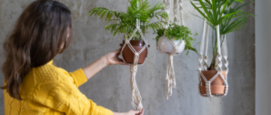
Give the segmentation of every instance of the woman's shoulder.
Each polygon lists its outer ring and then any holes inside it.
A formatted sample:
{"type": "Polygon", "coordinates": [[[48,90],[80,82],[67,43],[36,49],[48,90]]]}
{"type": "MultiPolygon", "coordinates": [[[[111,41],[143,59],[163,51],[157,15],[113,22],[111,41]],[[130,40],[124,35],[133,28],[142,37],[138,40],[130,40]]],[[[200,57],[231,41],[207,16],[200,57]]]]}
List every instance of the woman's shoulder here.
{"type": "Polygon", "coordinates": [[[30,77],[31,75],[37,82],[41,82],[56,81],[62,80],[67,74],[65,74],[65,70],[57,67],[53,65],[45,65],[40,67],[34,68],[32,68],[30,73],[30,77]]]}
{"type": "MultiPolygon", "coordinates": [[[[62,75],[61,71],[60,71],[53,65],[43,65],[45,66],[35,67],[37,68],[32,68],[24,78],[21,85],[21,93],[22,97],[26,98],[30,98],[32,97],[34,92],[40,91],[39,89],[43,87],[47,87],[45,88],[49,90],[48,91],[52,90],[62,81],[64,81],[62,75]]],[[[44,90],[43,92],[45,92],[44,90]]]]}

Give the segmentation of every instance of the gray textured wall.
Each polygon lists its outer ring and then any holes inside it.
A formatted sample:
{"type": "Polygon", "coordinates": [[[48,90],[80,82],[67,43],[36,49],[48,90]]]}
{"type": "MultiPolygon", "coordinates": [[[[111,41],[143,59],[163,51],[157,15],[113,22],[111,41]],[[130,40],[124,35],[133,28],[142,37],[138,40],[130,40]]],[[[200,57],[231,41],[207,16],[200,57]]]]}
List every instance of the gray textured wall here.
{"type": "Polygon", "coordinates": [[[265,88],[269,87],[269,86],[271,79],[270,75],[271,73],[271,68],[270,63],[268,63],[271,57],[271,53],[267,53],[265,52],[270,52],[271,46],[270,47],[271,39],[270,40],[271,32],[270,34],[271,27],[271,23],[267,23],[271,20],[271,15],[266,15],[266,13],[269,13],[269,6],[271,5],[271,1],[262,1],[258,0],[257,2],[256,0],[255,10],[257,18],[255,23],[256,27],[255,28],[256,37],[255,42],[256,46],[255,50],[256,60],[255,71],[256,69],[256,78],[255,88],[256,86],[255,96],[256,100],[255,105],[256,105],[255,109],[256,115],[270,115],[271,111],[270,107],[271,105],[271,101],[268,100],[271,96],[271,90],[265,88]]]}
{"type": "MultiPolygon", "coordinates": [[[[229,57],[230,66],[229,77],[229,85],[230,87],[228,96],[221,98],[214,98],[210,99],[201,97],[198,93],[198,79],[197,72],[198,56],[192,52],[187,56],[183,54],[174,58],[175,68],[177,80],[177,87],[167,102],[165,98],[166,84],[165,78],[167,62],[167,56],[158,52],[155,46],[154,36],[151,31],[146,36],[151,46],[149,50],[149,56],[145,64],[139,67],[137,78],[138,83],[143,99],[143,104],[146,111],[146,115],[220,115],[254,115],[255,113],[255,59],[254,52],[255,54],[254,41],[255,37],[254,26],[254,19],[250,17],[248,25],[245,29],[228,35],[229,57]]],[[[121,11],[125,11],[128,4],[127,0],[59,0],[69,6],[73,13],[73,36],[74,40],[71,46],[62,54],[55,58],[55,62],[57,65],[71,71],[89,64],[105,54],[119,48],[122,38],[121,36],[112,37],[110,33],[105,31],[103,28],[107,23],[94,17],[90,17],[86,14],[91,8],[103,6],[113,10],[121,11]]],[[[79,88],[83,93],[98,104],[106,107],[114,111],[126,111],[132,108],[130,101],[130,75],[128,66],[108,66],[79,88]]],[[[0,40],[1,46],[6,37],[13,27],[15,22],[22,11],[32,0],[0,0],[0,40]]],[[[184,18],[186,25],[195,33],[200,33],[196,41],[200,41],[202,26],[202,20],[192,15],[197,13],[191,5],[189,1],[184,0],[185,11],[184,18]]],[[[3,95],[1,90],[0,95],[0,114],[3,114],[3,95]]],[[[254,3],[244,9],[254,14],[254,3]]],[[[2,64],[4,60],[3,49],[0,47],[0,63],[2,64]]],[[[3,76],[1,73],[0,86],[3,82],[3,76]]],[[[158,0],[148,0],[153,4],[158,0]]],[[[198,49],[199,45],[193,44],[198,49]]]]}

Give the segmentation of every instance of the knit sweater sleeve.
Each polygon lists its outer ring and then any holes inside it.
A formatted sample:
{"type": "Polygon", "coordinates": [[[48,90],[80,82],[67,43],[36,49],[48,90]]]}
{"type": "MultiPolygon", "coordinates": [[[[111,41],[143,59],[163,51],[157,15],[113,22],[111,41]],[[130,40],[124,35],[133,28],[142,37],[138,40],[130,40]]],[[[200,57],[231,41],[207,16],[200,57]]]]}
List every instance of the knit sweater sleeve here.
{"type": "Polygon", "coordinates": [[[56,66],[57,70],[58,70],[65,74],[66,75],[67,75],[73,78],[74,80],[74,85],[75,83],[78,88],[80,86],[87,82],[87,78],[83,70],[84,69],[80,69],[82,68],[76,70],[72,72],[67,72],[65,69],[57,67],[56,66]]]}
{"type": "Polygon", "coordinates": [[[79,68],[81,69],[75,70],[77,71],[71,72],[68,74],[72,77],[73,77],[74,80],[77,87],[78,87],[87,82],[87,78],[83,70],[84,69],[79,68]]]}
{"type": "Polygon", "coordinates": [[[48,83],[45,84],[39,87],[39,92],[34,93],[34,101],[37,102],[54,110],[65,113],[67,115],[113,115],[112,111],[100,106],[97,106],[93,101],[88,99],[85,95],[80,92],[78,88],[74,84],[69,82],[68,80],[62,79],[61,80],[48,83]]]}

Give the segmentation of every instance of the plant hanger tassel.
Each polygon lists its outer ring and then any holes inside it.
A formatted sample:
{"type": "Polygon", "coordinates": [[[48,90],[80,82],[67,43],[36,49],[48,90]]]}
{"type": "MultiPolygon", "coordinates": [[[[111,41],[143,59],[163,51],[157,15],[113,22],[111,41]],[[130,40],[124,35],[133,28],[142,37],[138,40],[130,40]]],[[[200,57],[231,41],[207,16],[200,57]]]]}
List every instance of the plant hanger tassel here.
{"type": "MultiPolygon", "coordinates": [[[[136,81],[136,75],[138,67],[138,65],[139,55],[147,48],[148,48],[147,44],[148,44],[143,34],[141,29],[140,28],[140,21],[138,18],[136,21],[136,28],[133,33],[133,34],[130,38],[126,39],[124,44],[121,50],[120,54],[122,58],[123,61],[125,62],[123,55],[123,51],[126,45],[127,46],[131,49],[130,50],[134,53],[134,60],[133,64],[130,65],[131,79],[130,77],[131,87],[131,103],[135,110],[141,111],[143,109],[142,98],[139,91],[136,81]],[[137,32],[139,32],[142,38],[141,38],[145,43],[144,47],[138,51],[136,51],[130,43],[130,41],[136,33],[137,32]]],[[[139,2],[138,1],[137,6],[139,6],[139,2]]]]}
{"type": "MultiPolygon", "coordinates": [[[[172,92],[173,88],[176,88],[176,83],[174,67],[173,62],[173,56],[176,55],[180,54],[182,53],[177,53],[180,46],[185,44],[186,43],[182,40],[177,44],[176,45],[172,39],[169,39],[170,42],[173,47],[173,49],[171,53],[166,53],[161,51],[160,45],[162,41],[163,40],[159,39],[157,49],[160,53],[163,53],[168,55],[168,59],[167,72],[166,76],[167,86],[166,98],[167,100],[169,96],[172,96],[172,92]]],[[[177,23],[179,22],[178,19],[178,14],[179,12],[181,16],[180,20],[180,25],[184,25],[183,22],[183,9],[182,0],[174,0],[174,22],[177,23]],[[178,10],[178,6],[179,4],[179,8],[178,10]]],[[[172,5],[170,4],[170,0],[165,0],[163,1],[166,6],[165,10],[169,16],[170,13],[170,10],[172,5]]],[[[165,28],[168,28],[169,21],[167,19],[166,21],[165,28]]],[[[165,32],[163,37],[167,37],[166,36],[165,32]]]]}
{"type": "Polygon", "coordinates": [[[209,80],[207,80],[207,79],[202,72],[202,70],[207,71],[208,66],[207,63],[208,59],[207,55],[208,47],[208,42],[209,34],[208,36],[209,31],[209,27],[207,24],[207,20],[205,19],[203,23],[203,32],[201,42],[199,58],[199,63],[198,67],[199,75],[199,93],[204,97],[223,97],[227,95],[228,89],[227,77],[228,69],[228,63],[227,59],[228,55],[227,47],[226,36],[224,35],[222,36],[224,40],[223,45],[222,43],[222,48],[224,60],[224,65],[226,69],[226,73],[225,76],[223,76],[222,71],[222,58],[221,47],[220,31],[219,26],[220,25],[216,26],[217,44],[217,55],[216,59],[217,63],[217,73],[209,80]],[[224,94],[212,94],[211,91],[211,84],[217,77],[221,77],[224,83],[223,83],[225,87],[225,91],[224,94]],[[201,77],[203,79],[206,85],[205,86],[206,94],[203,94],[201,90],[201,88],[203,85],[201,81],[201,77]],[[208,26],[207,29],[207,33],[206,30],[206,26],[208,26]],[[204,60],[204,65],[202,65],[202,63],[204,60]],[[205,43],[205,47],[204,49],[204,45],[205,43]],[[205,39],[206,36],[206,41],[205,39]],[[205,53],[204,51],[205,48],[205,53]]]}

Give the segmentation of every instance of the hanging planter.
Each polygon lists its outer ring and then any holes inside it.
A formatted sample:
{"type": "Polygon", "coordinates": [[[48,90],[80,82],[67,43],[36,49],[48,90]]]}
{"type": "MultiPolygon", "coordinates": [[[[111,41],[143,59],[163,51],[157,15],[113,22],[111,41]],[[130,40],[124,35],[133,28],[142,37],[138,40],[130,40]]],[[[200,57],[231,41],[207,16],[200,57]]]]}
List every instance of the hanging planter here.
{"type": "Polygon", "coordinates": [[[162,28],[163,21],[159,21],[150,23],[152,18],[163,19],[168,19],[168,15],[164,12],[158,11],[164,8],[162,3],[158,2],[155,6],[151,7],[151,6],[147,0],[141,2],[141,0],[129,0],[130,6],[128,6],[128,10],[126,13],[113,11],[107,9],[102,7],[95,8],[90,11],[90,15],[94,15],[101,18],[105,17],[105,20],[111,23],[104,28],[113,33],[114,37],[117,33],[125,36],[122,44],[120,44],[121,48],[120,55],[123,61],[130,64],[131,80],[131,88],[132,92],[131,97],[131,101],[132,105],[136,110],[141,111],[143,107],[142,103],[142,99],[138,88],[136,82],[136,75],[138,67],[138,64],[144,64],[145,60],[147,56],[149,46],[147,41],[143,35],[150,29],[154,31],[159,28],[162,28]]]}
{"type": "Polygon", "coordinates": [[[199,93],[204,97],[222,97],[227,95],[228,91],[228,84],[227,80],[228,68],[228,58],[227,43],[226,34],[235,31],[239,30],[243,28],[250,14],[246,12],[239,10],[246,5],[243,1],[229,0],[226,1],[212,0],[212,2],[201,0],[197,0],[199,6],[196,6],[191,0],[191,3],[195,9],[199,12],[204,19],[200,50],[199,55],[198,76],[199,74],[199,93]],[[209,25],[214,29],[216,35],[214,41],[212,41],[213,49],[213,54],[211,63],[208,67],[208,53],[209,25]],[[225,69],[222,71],[223,63],[225,69]],[[233,7],[232,6],[233,4],[237,4],[233,7]]]}
{"type": "Polygon", "coordinates": [[[214,60],[211,65],[215,65],[218,64],[215,67],[211,66],[208,68],[207,60],[208,61],[207,53],[208,49],[208,41],[209,25],[207,28],[207,33],[206,30],[207,21],[205,20],[204,22],[203,31],[200,49],[199,64],[198,68],[199,70],[199,93],[204,97],[223,97],[227,95],[228,89],[227,75],[228,71],[227,52],[226,41],[223,42],[222,46],[223,52],[223,56],[222,55],[221,49],[220,45],[221,45],[219,26],[216,26],[216,42],[215,46],[219,46],[216,50],[215,55],[212,60],[214,60]],[[226,60],[224,64],[226,69],[224,72],[222,69],[223,64],[222,63],[222,56],[226,60]],[[204,65],[202,65],[203,60],[204,61],[204,65]],[[205,38],[205,34],[206,36],[206,41],[205,38]]]}
{"type": "MultiPolygon", "coordinates": [[[[191,32],[189,28],[184,26],[183,15],[182,17],[183,11],[183,9],[182,0],[174,0],[174,22],[169,24],[169,20],[165,20],[166,24],[165,23],[164,28],[158,29],[156,32],[157,35],[155,39],[156,39],[157,43],[157,50],[161,53],[168,55],[168,62],[166,78],[167,82],[167,86],[166,99],[168,99],[168,97],[172,95],[172,89],[176,87],[175,72],[173,62],[173,56],[181,54],[183,51],[187,50],[191,50],[196,52],[197,54],[197,50],[193,47],[192,48],[192,43],[195,39],[191,37],[193,34],[191,32]],[[181,16],[179,21],[178,16],[179,12],[181,16]]],[[[165,11],[169,14],[170,14],[171,6],[172,6],[169,0],[164,0],[164,4],[166,5],[165,11]]],[[[194,35],[195,36],[198,34],[194,35]]]]}
{"type": "MultiPolygon", "coordinates": [[[[133,64],[134,62],[134,58],[135,54],[133,52],[129,47],[129,46],[126,45],[123,50],[123,58],[126,63],[133,64]]],[[[133,48],[138,52],[139,51],[143,48],[144,48],[145,44],[146,43],[142,40],[130,40],[130,43],[133,48]]],[[[144,63],[148,53],[148,49],[144,49],[139,55],[138,64],[142,64],[144,63]]],[[[121,48],[123,48],[124,43],[126,42],[124,40],[122,44],[120,44],[121,48]]],[[[149,45],[148,46],[149,48],[149,45]]]]}
{"type": "MultiPolygon", "coordinates": [[[[193,35],[188,27],[178,25],[175,23],[171,23],[173,24],[169,24],[168,28],[166,28],[158,29],[156,33],[157,35],[156,39],[158,43],[157,44],[157,50],[162,53],[168,55],[168,62],[166,78],[167,82],[167,89],[166,98],[167,100],[169,95],[170,97],[172,94],[172,88],[175,88],[176,86],[175,74],[173,62],[173,56],[181,54],[183,51],[187,50],[191,50],[196,52],[197,54],[197,50],[192,46],[192,42],[196,39],[191,37],[193,35]]],[[[195,37],[198,34],[194,34],[195,37]]]]}

